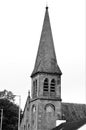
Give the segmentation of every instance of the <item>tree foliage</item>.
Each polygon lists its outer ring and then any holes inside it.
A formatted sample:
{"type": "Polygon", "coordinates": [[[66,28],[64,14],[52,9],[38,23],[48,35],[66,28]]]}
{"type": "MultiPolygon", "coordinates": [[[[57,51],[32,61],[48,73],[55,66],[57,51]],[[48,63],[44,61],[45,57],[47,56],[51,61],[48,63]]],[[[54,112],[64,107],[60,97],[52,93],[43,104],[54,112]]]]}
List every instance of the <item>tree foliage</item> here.
{"type": "Polygon", "coordinates": [[[3,98],[7,99],[13,102],[14,100],[15,102],[15,96],[11,91],[3,90],[4,91],[0,91],[0,99],[3,98]]]}
{"type": "MultiPolygon", "coordinates": [[[[13,102],[11,101],[14,101],[14,98],[1,98],[0,101],[0,110],[3,109],[3,116],[2,129],[5,130],[18,130],[18,122],[19,110],[19,106],[17,105],[13,102]]],[[[21,112],[21,117],[22,115],[22,110],[21,112]]],[[[1,112],[0,111],[0,116],[1,117],[1,112]]],[[[0,118],[0,123],[1,121],[1,119],[2,118],[0,118]]],[[[11,93],[13,94],[12,91],[11,93]]]]}

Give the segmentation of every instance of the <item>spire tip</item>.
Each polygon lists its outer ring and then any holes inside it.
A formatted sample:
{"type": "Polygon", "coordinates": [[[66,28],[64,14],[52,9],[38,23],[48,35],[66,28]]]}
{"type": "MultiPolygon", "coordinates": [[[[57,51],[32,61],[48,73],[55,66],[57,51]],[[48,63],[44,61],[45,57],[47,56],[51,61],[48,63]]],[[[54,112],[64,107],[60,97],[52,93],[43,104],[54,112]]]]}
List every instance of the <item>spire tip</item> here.
{"type": "Polygon", "coordinates": [[[46,6],[46,10],[48,10],[48,6],[46,6]]]}

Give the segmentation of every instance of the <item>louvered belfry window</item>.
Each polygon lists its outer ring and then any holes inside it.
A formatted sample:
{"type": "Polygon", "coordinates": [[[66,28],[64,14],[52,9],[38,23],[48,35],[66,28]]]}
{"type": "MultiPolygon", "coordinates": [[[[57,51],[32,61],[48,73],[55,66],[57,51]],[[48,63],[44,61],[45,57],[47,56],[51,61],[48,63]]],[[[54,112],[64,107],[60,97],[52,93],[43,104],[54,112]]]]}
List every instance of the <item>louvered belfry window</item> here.
{"type": "Polygon", "coordinates": [[[43,95],[46,96],[48,95],[49,87],[49,82],[47,77],[44,81],[43,88],[43,95]]]}
{"type": "Polygon", "coordinates": [[[53,79],[51,80],[50,89],[50,93],[55,93],[55,79],[53,79]]]}

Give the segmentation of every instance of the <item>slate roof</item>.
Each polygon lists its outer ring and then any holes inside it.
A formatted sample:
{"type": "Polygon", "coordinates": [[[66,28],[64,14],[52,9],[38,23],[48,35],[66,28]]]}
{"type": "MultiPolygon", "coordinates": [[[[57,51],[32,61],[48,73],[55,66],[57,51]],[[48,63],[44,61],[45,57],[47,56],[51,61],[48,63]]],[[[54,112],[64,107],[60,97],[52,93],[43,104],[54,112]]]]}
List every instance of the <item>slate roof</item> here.
{"type": "Polygon", "coordinates": [[[53,40],[52,33],[51,29],[49,16],[48,11],[48,7],[46,7],[46,10],[44,20],[42,31],[40,41],[37,55],[34,69],[32,73],[31,77],[38,73],[42,72],[45,73],[60,74],[62,74],[60,69],[57,63],[55,52],[53,40]]]}
{"type": "Polygon", "coordinates": [[[64,119],[68,122],[76,121],[86,118],[86,104],[82,104],[70,103],[62,103],[62,119],[64,119]]]}
{"type": "Polygon", "coordinates": [[[82,104],[70,103],[62,103],[62,107],[61,105],[62,109],[62,120],[66,120],[66,123],[63,123],[56,127],[51,130],[76,130],[80,128],[82,126],[86,124],[86,104],[82,104]]]}
{"type": "Polygon", "coordinates": [[[56,127],[51,130],[76,130],[80,128],[81,127],[86,124],[86,118],[76,121],[69,122],[63,123],[56,127]]]}

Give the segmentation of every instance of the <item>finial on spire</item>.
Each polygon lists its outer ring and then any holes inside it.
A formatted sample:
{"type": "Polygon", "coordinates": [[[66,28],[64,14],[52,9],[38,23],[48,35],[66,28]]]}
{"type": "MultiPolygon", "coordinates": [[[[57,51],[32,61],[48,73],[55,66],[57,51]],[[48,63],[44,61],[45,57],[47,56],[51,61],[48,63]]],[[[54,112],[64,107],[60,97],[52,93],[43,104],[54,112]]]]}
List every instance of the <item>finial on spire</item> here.
{"type": "Polygon", "coordinates": [[[46,0],[46,11],[48,8],[48,1],[46,0]]]}
{"type": "Polygon", "coordinates": [[[48,8],[48,6],[46,6],[46,11],[48,8]]]}
{"type": "Polygon", "coordinates": [[[30,97],[30,91],[28,91],[28,97],[30,97]]]}

